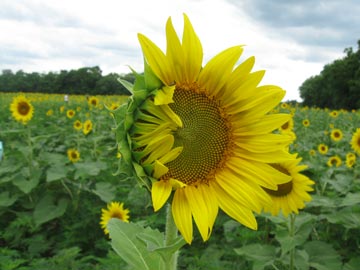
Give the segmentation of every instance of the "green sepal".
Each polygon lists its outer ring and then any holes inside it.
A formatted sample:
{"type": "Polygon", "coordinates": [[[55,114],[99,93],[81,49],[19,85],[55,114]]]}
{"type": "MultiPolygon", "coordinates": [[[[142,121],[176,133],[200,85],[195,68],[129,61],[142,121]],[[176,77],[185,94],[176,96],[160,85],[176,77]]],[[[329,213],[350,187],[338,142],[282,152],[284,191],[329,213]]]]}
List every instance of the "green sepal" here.
{"type": "Polygon", "coordinates": [[[133,84],[132,84],[129,82],[120,78],[116,79],[132,94],[134,94],[134,89],[132,88],[134,88],[133,84]]]}
{"type": "Polygon", "coordinates": [[[148,62],[144,61],[144,71],[145,87],[150,91],[157,89],[162,88],[163,84],[159,78],[155,75],[151,68],[147,63],[148,62]]]}
{"type": "Polygon", "coordinates": [[[137,178],[140,184],[144,186],[149,190],[151,190],[151,187],[149,179],[142,166],[135,162],[133,162],[133,167],[134,167],[137,178]]]}

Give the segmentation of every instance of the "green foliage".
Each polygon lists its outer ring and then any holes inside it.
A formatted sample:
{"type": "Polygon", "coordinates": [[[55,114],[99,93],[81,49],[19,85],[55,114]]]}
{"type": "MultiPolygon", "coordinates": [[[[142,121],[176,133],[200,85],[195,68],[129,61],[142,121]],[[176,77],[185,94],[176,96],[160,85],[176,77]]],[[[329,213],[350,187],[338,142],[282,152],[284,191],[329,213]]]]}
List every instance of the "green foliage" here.
{"type": "Polygon", "coordinates": [[[341,109],[348,109],[348,110],[360,108],[360,39],[358,42],[358,49],[355,53],[352,48],[345,49],[346,56],[331,63],[324,66],[324,67],[320,74],[309,78],[299,87],[300,95],[303,100],[303,104],[309,106],[314,106],[322,108],[341,109]]]}

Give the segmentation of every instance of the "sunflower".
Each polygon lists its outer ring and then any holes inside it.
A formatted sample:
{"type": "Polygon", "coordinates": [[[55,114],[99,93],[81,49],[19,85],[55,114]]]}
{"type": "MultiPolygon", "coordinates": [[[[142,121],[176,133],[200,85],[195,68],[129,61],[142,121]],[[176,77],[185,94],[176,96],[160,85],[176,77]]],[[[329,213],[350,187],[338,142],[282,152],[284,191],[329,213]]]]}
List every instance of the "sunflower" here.
{"type": "Polygon", "coordinates": [[[332,111],[328,114],[333,118],[337,118],[339,116],[339,112],[336,110],[332,111]]]}
{"type": "Polygon", "coordinates": [[[336,166],[337,167],[341,166],[342,162],[341,158],[337,155],[329,157],[328,162],[327,160],[327,165],[330,167],[336,166]]]}
{"type": "Polygon", "coordinates": [[[128,223],[129,221],[129,212],[131,212],[127,209],[124,209],[124,204],[122,203],[116,202],[112,202],[107,205],[107,209],[102,209],[101,221],[100,223],[101,227],[104,231],[105,234],[109,234],[107,227],[108,222],[113,218],[116,218],[128,223]]]}
{"type": "Polygon", "coordinates": [[[73,149],[68,149],[67,152],[68,158],[71,162],[75,163],[79,161],[80,159],[80,154],[78,150],[71,148],[73,149]]]}
{"type": "Polygon", "coordinates": [[[49,109],[46,113],[47,116],[52,116],[54,113],[52,109],[49,109]]]}
{"type": "Polygon", "coordinates": [[[144,75],[136,74],[136,80],[132,90],[133,94],[126,103],[116,111],[117,127],[117,138],[122,155],[123,169],[134,176],[151,191],[153,210],[157,211],[172,197],[172,214],[177,227],[187,242],[191,243],[193,235],[193,219],[202,238],[205,242],[210,236],[219,208],[236,220],[250,228],[257,229],[257,224],[253,212],[260,213],[264,205],[271,204],[271,198],[262,187],[276,190],[278,185],[290,181],[291,177],[268,163],[283,162],[295,158],[285,150],[292,141],[291,136],[274,132],[290,119],[289,114],[270,114],[274,107],[278,105],[286,93],[280,87],[270,85],[258,86],[265,71],[251,72],[255,58],[251,57],[239,65],[235,66],[243,50],[243,46],[235,46],[221,52],[202,67],[203,53],[201,44],[187,16],[184,14],[184,31],[181,43],[169,18],[166,25],[167,45],[166,55],[150,40],[142,34],[138,35],[145,59],[144,75]]]}
{"type": "Polygon", "coordinates": [[[93,107],[98,107],[99,103],[99,99],[97,97],[91,96],[93,97],[89,97],[88,100],[88,104],[93,107]]]}
{"type": "Polygon", "coordinates": [[[340,141],[343,137],[343,134],[341,130],[339,129],[333,129],[330,134],[331,139],[336,142],[340,141]]]}
{"type": "Polygon", "coordinates": [[[302,122],[302,123],[304,127],[308,127],[310,125],[310,121],[308,119],[304,119],[302,122]]]}
{"type": "Polygon", "coordinates": [[[33,116],[34,109],[32,105],[28,99],[25,96],[22,95],[14,97],[12,102],[10,105],[10,110],[12,113],[13,118],[17,121],[22,123],[23,124],[27,124],[27,122],[31,120],[33,116]]]}
{"type": "Polygon", "coordinates": [[[280,131],[283,132],[291,132],[294,126],[294,123],[293,118],[290,118],[289,120],[282,125],[280,127],[280,131]]]}
{"type": "Polygon", "coordinates": [[[83,125],[83,131],[84,135],[86,135],[90,133],[92,131],[93,125],[92,121],[88,119],[88,120],[85,121],[83,125]]]}
{"type": "Polygon", "coordinates": [[[354,132],[352,136],[351,143],[350,143],[353,150],[359,154],[360,156],[360,128],[357,128],[355,132],[354,132]]]}
{"type": "Polygon", "coordinates": [[[284,102],[282,103],[281,103],[280,107],[283,109],[288,109],[289,107],[288,103],[284,102]]]}
{"type": "Polygon", "coordinates": [[[273,205],[264,205],[264,211],[272,214],[273,215],[278,215],[281,210],[285,217],[289,215],[287,214],[294,213],[298,214],[298,210],[304,208],[305,206],[304,202],[309,202],[311,198],[308,192],[313,191],[312,184],[313,186],[314,182],[300,172],[308,167],[305,165],[299,165],[301,158],[297,159],[275,164],[272,165],[277,169],[290,176],[291,180],[286,183],[278,185],[278,190],[271,190],[266,188],[262,188],[272,197],[273,205]]]}
{"type": "Polygon", "coordinates": [[[74,120],[73,126],[75,130],[80,131],[83,127],[83,123],[82,125],[81,121],[77,120],[75,122],[74,120]]]}
{"type": "Polygon", "coordinates": [[[346,158],[346,165],[348,168],[352,168],[356,162],[356,155],[353,153],[347,153],[346,158]]]}
{"type": "Polygon", "coordinates": [[[69,110],[67,110],[66,114],[69,119],[73,118],[75,115],[75,111],[71,109],[69,110]]]}
{"type": "Polygon", "coordinates": [[[327,154],[328,150],[328,146],[324,144],[319,144],[318,146],[318,150],[320,154],[324,155],[327,154]]]}
{"type": "Polygon", "coordinates": [[[315,156],[316,155],[316,151],[314,149],[310,149],[309,152],[310,156],[315,156]]]}

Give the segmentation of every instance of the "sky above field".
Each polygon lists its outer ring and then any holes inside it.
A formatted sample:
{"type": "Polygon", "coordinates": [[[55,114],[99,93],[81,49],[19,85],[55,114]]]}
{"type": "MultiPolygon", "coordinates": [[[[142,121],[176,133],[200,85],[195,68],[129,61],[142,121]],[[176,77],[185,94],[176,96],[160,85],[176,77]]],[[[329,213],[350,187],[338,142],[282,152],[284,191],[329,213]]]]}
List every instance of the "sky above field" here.
{"type": "Polygon", "coordinates": [[[261,84],[277,84],[287,91],[284,100],[300,99],[298,88],[309,77],[320,73],[324,65],[344,56],[343,49],[351,47],[357,50],[357,41],[360,37],[360,4],[358,0],[305,0],[301,1],[293,0],[166,0],[104,0],[100,1],[66,0],[59,1],[47,0],[0,0],[0,70],[9,69],[16,71],[21,69],[26,72],[44,72],[76,69],[86,66],[99,66],[105,75],[111,72],[120,73],[130,73],[129,66],[140,72],[144,69],[142,54],[137,38],[137,33],[143,33],[155,42],[160,48],[165,49],[165,23],[170,15],[176,29],[181,36],[183,27],[183,12],[188,15],[202,43],[204,52],[204,63],[224,49],[236,45],[246,45],[240,62],[253,55],[257,58],[254,70],[266,69],[266,74],[261,84]]]}

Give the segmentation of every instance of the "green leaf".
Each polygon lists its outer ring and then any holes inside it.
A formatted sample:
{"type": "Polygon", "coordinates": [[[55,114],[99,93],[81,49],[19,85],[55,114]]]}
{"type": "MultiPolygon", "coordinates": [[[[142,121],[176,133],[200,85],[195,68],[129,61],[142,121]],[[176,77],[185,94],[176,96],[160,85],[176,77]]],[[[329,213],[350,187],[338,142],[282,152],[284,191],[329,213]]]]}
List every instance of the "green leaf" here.
{"type": "Polygon", "coordinates": [[[40,181],[40,179],[42,172],[40,169],[33,169],[33,170],[30,176],[30,171],[26,168],[25,167],[22,171],[15,176],[12,183],[16,186],[23,192],[26,194],[28,194],[37,186],[40,181]]]}
{"type": "Polygon", "coordinates": [[[359,269],[360,261],[360,257],[355,257],[353,258],[349,261],[349,262],[344,265],[343,270],[357,270],[359,269]]]}
{"type": "Polygon", "coordinates": [[[111,201],[115,198],[116,188],[112,184],[105,182],[98,182],[97,184],[96,182],[95,189],[91,191],[93,192],[93,193],[100,197],[100,199],[107,203],[111,201]]]}
{"type": "Polygon", "coordinates": [[[260,263],[264,266],[263,267],[272,263],[276,257],[276,250],[274,246],[263,244],[249,244],[251,245],[242,246],[244,247],[234,249],[234,250],[238,255],[243,256],[249,260],[253,261],[262,262],[260,263]]]}
{"type": "Polygon", "coordinates": [[[353,207],[346,207],[334,213],[328,214],[323,214],[330,223],[338,224],[342,224],[345,228],[352,229],[360,228],[360,210],[358,209],[353,209],[353,207]]]}
{"type": "Polygon", "coordinates": [[[75,163],[74,165],[76,169],[75,175],[75,179],[82,178],[80,177],[96,176],[101,172],[99,171],[106,169],[107,167],[106,163],[101,161],[97,161],[95,162],[75,163]]]}
{"type": "Polygon", "coordinates": [[[53,166],[48,169],[46,173],[46,181],[49,182],[55,181],[58,180],[63,179],[66,177],[67,173],[67,168],[63,165],[59,165],[61,166],[53,166]]]}
{"type": "Polygon", "coordinates": [[[341,259],[339,255],[333,248],[330,244],[320,241],[310,241],[312,242],[307,242],[304,246],[305,251],[309,254],[309,265],[314,268],[318,270],[337,270],[341,269],[342,264],[341,259]]]}
{"type": "Polygon", "coordinates": [[[0,194],[0,207],[8,207],[12,205],[17,199],[20,196],[16,195],[12,195],[12,197],[8,191],[6,191],[1,193],[0,194]]]}
{"type": "MultiPolygon", "coordinates": [[[[118,219],[113,218],[108,222],[108,227],[113,248],[120,257],[136,270],[151,270],[155,269],[162,270],[166,270],[165,265],[159,253],[152,251],[147,250],[147,243],[142,240],[140,240],[139,235],[144,233],[152,235],[155,239],[160,237],[160,235],[163,240],[163,235],[156,231],[149,228],[144,228],[136,224],[132,223],[127,223],[123,222],[118,219]]],[[[155,242],[159,242],[162,240],[159,239],[155,242]]]]}
{"type": "Polygon", "coordinates": [[[360,192],[356,193],[348,193],[340,204],[340,206],[351,206],[360,204],[360,192]]]}
{"type": "Polygon", "coordinates": [[[55,198],[50,194],[46,194],[36,205],[34,211],[33,216],[36,226],[39,226],[44,223],[61,216],[65,213],[68,204],[68,200],[64,198],[61,198],[56,204],[55,202],[55,198]]]}

